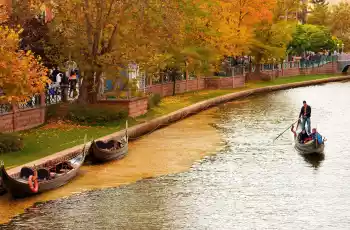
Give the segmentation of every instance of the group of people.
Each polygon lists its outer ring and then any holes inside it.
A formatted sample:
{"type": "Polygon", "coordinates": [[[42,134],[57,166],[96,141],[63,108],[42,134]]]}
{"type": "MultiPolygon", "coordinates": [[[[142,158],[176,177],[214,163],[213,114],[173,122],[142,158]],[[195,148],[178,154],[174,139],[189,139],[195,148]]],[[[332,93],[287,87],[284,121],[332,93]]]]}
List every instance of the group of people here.
{"type": "Polygon", "coordinates": [[[52,83],[49,87],[49,91],[51,95],[55,95],[55,90],[56,88],[64,86],[69,87],[69,97],[75,97],[77,93],[76,88],[77,90],[77,85],[79,78],[79,71],[76,69],[66,73],[62,71],[57,67],[58,68],[54,68],[50,74],[50,79],[52,83]]]}
{"type": "Polygon", "coordinates": [[[299,143],[304,144],[310,141],[315,140],[317,144],[322,144],[323,142],[322,136],[317,132],[316,128],[311,129],[311,106],[310,106],[305,102],[307,101],[303,101],[303,105],[299,114],[299,116],[298,125],[301,121],[301,130],[302,130],[298,135],[294,129],[294,125],[292,125],[291,131],[292,131],[299,142],[299,143]],[[305,127],[307,123],[307,131],[305,127]]]}

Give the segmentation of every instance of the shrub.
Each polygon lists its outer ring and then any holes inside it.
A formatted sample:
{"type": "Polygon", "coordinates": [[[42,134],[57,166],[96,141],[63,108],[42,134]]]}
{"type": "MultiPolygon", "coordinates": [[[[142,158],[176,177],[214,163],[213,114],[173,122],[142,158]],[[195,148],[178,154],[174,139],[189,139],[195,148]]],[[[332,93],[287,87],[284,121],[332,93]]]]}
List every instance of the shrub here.
{"type": "Polygon", "coordinates": [[[0,153],[4,153],[20,151],[22,148],[23,150],[23,142],[21,137],[11,134],[4,134],[0,133],[0,153]]]}
{"type": "Polygon", "coordinates": [[[80,105],[72,104],[69,108],[66,118],[74,122],[88,124],[103,124],[108,122],[117,121],[128,118],[128,112],[123,110],[116,110],[109,107],[108,106],[104,107],[101,105],[97,106],[91,105],[80,105]]]}
{"type": "Polygon", "coordinates": [[[148,99],[148,105],[149,109],[155,106],[158,106],[161,101],[161,97],[160,94],[151,94],[148,99]]]}
{"type": "Polygon", "coordinates": [[[50,105],[46,107],[46,120],[48,120],[58,118],[58,113],[57,113],[60,108],[60,104],[52,104],[54,105],[50,105]]]}

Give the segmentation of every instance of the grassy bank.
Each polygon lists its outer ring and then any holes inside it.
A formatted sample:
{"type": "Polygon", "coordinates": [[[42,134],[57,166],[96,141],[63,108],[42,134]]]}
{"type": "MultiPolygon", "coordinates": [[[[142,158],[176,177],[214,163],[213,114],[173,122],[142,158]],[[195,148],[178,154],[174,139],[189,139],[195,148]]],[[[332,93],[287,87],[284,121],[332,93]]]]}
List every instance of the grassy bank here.
{"type": "MultiPolygon", "coordinates": [[[[7,167],[11,168],[49,155],[57,152],[83,143],[84,134],[87,134],[89,140],[101,137],[123,129],[125,125],[125,121],[115,122],[104,126],[83,126],[72,124],[67,124],[62,122],[46,124],[38,128],[17,133],[24,138],[24,149],[20,152],[4,154],[0,156],[0,160],[4,161],[7,167]]],[[[152,109],[147,114],[136,119],[129,120],[129,126],[135,125],[155,118],[175,111],[195,103],[219,96],[235,92],[263,87],[311,80],[322,79],[334,76],[335,75],[312,75],[308,76],[299,76],[277,79],[270,82],[253,82],[246,84],[246,86],[242,88],[222,90],[207,90],[190,92],[179,95],[163,98],[159,106],[152,109]]]]}

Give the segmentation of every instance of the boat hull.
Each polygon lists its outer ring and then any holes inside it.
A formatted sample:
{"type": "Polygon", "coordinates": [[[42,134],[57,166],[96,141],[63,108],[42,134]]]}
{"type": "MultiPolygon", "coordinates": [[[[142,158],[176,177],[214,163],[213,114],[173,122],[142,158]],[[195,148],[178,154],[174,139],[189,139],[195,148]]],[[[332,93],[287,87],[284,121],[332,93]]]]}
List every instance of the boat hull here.
{"type": "Polygon", "coordinates": [[[91,148],[90,151],[89,157],[93,163],[102,163],[114,160],[119,160],[123,158],[127,155],[128,151],[128,143],[126,142],[123,147],[114,151],[104,150],[106,149],[99,148],[95,141],[93,141],[90,148],[91,148]]]}
{"type": "Polygon", "coordinates": [[[2,178],[0,176],[0,196],[5,195],[3,194],[7,193],[6,188],[5,190],[4,186],[2,182],[2,178]]]}
{"type": "Polygon", "coordinates": [[[4,165],[1,165],[1,173],[5,189],[15,198],[23,198],[42,193],[51,190],[55,189],[62,186],[66,184],[76,177],[79,170],[85,159],[85,153],[82,153],[82,155],[79,155],[71,160],[69,161],[73,162],[73,169],[67,172],[68,173],[57,174],[55,179],[40,181],[38,183],[39,185],[37,194],[29,188],[28,181],[10,176],[6,171],[4,165]]]}
{"type": "Polygon", "coordinates": [[[305,144],[301,144],[296,140],[295,139],[295,144],[294,146],[297,151],[301,154],[312,154],[316,153],[321,154],[324,152],[324,147],[325,147],[324,143],[322,144],[318,144],[316,147],[316,142],[314,140],[310,141],[305,144]]]}

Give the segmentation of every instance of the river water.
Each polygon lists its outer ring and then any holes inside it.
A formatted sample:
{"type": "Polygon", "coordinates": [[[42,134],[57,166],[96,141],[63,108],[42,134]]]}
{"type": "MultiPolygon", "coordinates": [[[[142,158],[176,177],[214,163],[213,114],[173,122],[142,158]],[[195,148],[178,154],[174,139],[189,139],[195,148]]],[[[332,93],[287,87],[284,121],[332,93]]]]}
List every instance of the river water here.
{"type": "MultiPolygon", "coordinates": [[[[162,143],[162,148],[148,149],[144,152],[155,151],[160,157],[164,154],[168,156],[150,165],[155,168],[162,168],[161,173],[150,174],[161,177],[145,179],[132,184],[81,193],[47,202],[36,204],[22,214],[15,217],[8,223],[0,226],[0,229],[293,229],[350,229],[350,185],[350,148],[347,144],[350,140],[350,99],[349,95],[350,83],[344,82],[281,91],[248,98],[222,105],[214,109],[190,118],[143,138],[138,147],[142,147],[142,143],[157,142],[162,143]],[[287,132],[279,139],[273,143],[274,138],[296,119],[304,98],[312,107],[312,126],[317,128],[327,139],[324,155],[305,158],[293,149],[291,132],[287,132]],[[198,161],[202,156],[196,148],[200,149],[204,147],[210,149],[204,159],[198,161]],[[176,160],[176,154],[167,154],[174,152],[174,145],[185,163],[176,160]],[[176,161],[177,168],[169,164],[170,171],[167,170],[168,162],[176,161]],[[177,132],[176,125],[188,128],[177,132]],[[215,155],[208,155],[216,148],[215,155]],[[189,170],[184,169],[192,164],[189,170]],[[174,143],[168,143],[168,138],[174,143]]],[[[117,170],[116,163],[111,163],[113,170],[117,170]]],[[[100,171],[93,171],[98,177],[100,171]]],[[[96,180],[96,184],[103,183],[96,180]]]]}

